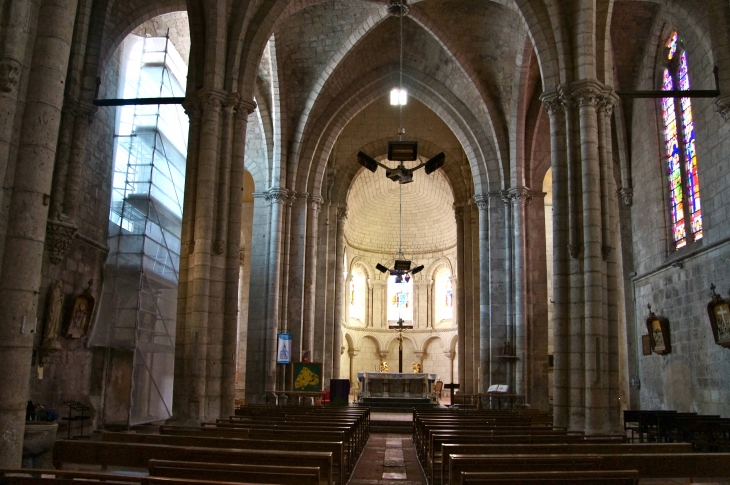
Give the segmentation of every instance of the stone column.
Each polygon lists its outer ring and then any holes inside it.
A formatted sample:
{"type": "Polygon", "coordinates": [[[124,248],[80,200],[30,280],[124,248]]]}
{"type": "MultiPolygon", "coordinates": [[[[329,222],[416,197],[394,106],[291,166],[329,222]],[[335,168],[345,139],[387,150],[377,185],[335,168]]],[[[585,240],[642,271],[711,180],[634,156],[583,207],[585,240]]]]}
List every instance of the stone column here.
{"type": "Polygon", "coordinates": [[[373,311],[374,301],[373,297],[374,289],[374,285],[371,279],[368,278],[366,281],[367,294],[366,303],[365,325],[368,329],[373,327],[373,311]]]}
{"type": "Polygon", "coordinates": [[[461,389],[463,393],[471,394],[475,393],[476,371],[476,356],[474,352],[474,341],[473,336],[474,328],[473,307],[474,301],[473,268],[471,204],[465,203],[463,207],[462,240],[462,269],[459,273],[460,287],[460,302],[463,302],[461,316],[464,328],[463,338],[464,346],[464,378],[461,389]]]}
{"type": "MultiPolygon", "coordinates": [[[[504,261],[505,287],[506,333],[505,333],[502,345],[508,346],[511,352],[515,348],[516,330],[515,331],[514,278],[514,247],[515,243],[511,200],[507,191],[502,191],[500,195],[503,203],[504,211],[505,254],[504,261]]],[[[516,391],[516,361],[508,359],[502,359],[505,370],[506,379],[510,390],[516,391]]]]}
{"type": "Polygon", "coordinates": [[[564,106],[557,93],[542,96],[542,101],[550,119],[551,151],[553,213],[552,217],[553,231],[553,349],[554,360],[553,381],[553,405],[554,425],[558,427],[569,427],[570,360],[569,286],[568,221],[568,179],[566,153],[565,122],[564,106]]]}
{"type": "Polygon", "coordinates": [[[348,351],[348,355],[350,359],[350,363],[349,368],[350,370],[348,378],[349,378],[351,385],[351,389],[357,386],[358,382],[357,378],[357,374],[355,370],[355,358],[360,351],[355,349],[351,348],[348,351]]]}
{"type": "Polygon", "coordinates": [[[194,216],[196,208],[195,194],[197,181],[202,111],[200,100],[194,96],[189,96],[184,103],[185,111],[189,118],[189,136],[188,151],[186,163],[185,194],[190,194],[184,197],[179,274],[178,281],[178,294],[176,318],[176,333],[173,400],[173,414],[174,418],[188,416],[190,392],[188,388],[193,384],[189,380],[196,350],[196,344],[192,327],[192,320],[188,321],[188,295],[192,288],[191,280],[193,273],[190,267],[190,262],[194,248],[194,216]]]}
{"type": "Polygon", "coordinates": [[[378,279],[373,281],[373,309],[372,322],[371,326],[375,328],[383,328],[387,327],[384,309],[386,302],[386,281],[378,279]]]}
{"type": "MultiPolygon", "coordinates": [[[[227,205],[223,210],[226,214],[222,218],[226,228],[226,234],[220,235],[218,241],[226,241],[225,282],[225,291],[223,325],[221,371],[221,406],[220,415],[225,417],[233,414],[235,410],[236,388],[236,372],[239,312],[239,280],[243,263],[242,259],[241,232],[243,207],[242,202],[245,149],[245,136],[231,136],[230,172],[228,176],[227,205]]],[[[248,117],[255,109],[255,104],[250,101],[237,101],[233,112],[232,129],[235,134],[246,133],[248,117]]]]}
{"type": "Polygon", "coordinates": [[[457,351],[458,357],[458,382],[465,387],[465,336],[466,338],[464,315],[465,308],[464,293],[463,289],[464,285],[463,278],[464,270],[464,235],[463,231],[464,221],[464,207],[455,205],[454,210],[456,221],[457,247],[457,275],[453,289],[456,294],[456,305],[454,315],[456,323],[458,335],[457,351]]]}
{"type": "MultiPolygon", "coordinates": [[[[39,12],[37,36],[35,41],[16,164],[15,181],[9,207],[9,217],[0,287],[0,366],[3,370],[0,385],[0,468],[20,467],[24,431],[25,411],[29,390],[32,350],[36,320],[48,210],[47,194],[51,191],[52,177],[63,98],[63,89],[67,71],[78,0],[43,1],[39,12]]],[[[13,40],[7,40],[0,67],[20,70],[20,60],[8,57],[7,46],[14,46],[13,40]]],[[[12,30],[5,33],[18,32],[18,9],[30,15],[30,9],[11,5],[12,30]]],[[[1,81],[14,90],[18,82],[13,82],[14,70],[8,70],[1,81]]],[[[14,50],[10,53],[15,56],[20,51],[14,50]]]]}
{"type": "MultiPolygon", "coordinates": [[[[514,364],[515,386],[514,390],[518,394],[529,394],[529,390],[526,384],[529,380],[528,367],[526,360],[530,353],[527,340],[528,328],[527,301],[527,264],[526,207],[531,199],[530,191],[524,187],[517,187],[508,191],[512,205],[511,209],[513,220],[513,271],[512,271],[514,298],[513,322],[514,328],[514,339],[512,343],[516,358],[514,364]]],[[[526,402],[530,402],[530,396],[526,396],[526,402]]]]}
{"type": "Polygon", "coordinates": [[[605,268],[603,258],[603,245],[600,162],[598,148],[598,118],[597,107],[602,95],[602,85],[592,81],[583,81],[572,85],[573,94],[579,106],[581,142],[582,202],[584,285],[585,335],[585,429],[587,433],[607,432],[609,424],[608,401],[607,364],[605,357],[607,346],[607,331],[604,310],[604,288],[603,279],[605,268]]]}
{"type": "Polygon", "coordinates": [[[475,202],[479,212],[479,275],[480,281],[479,304],[479,329],[480,351],[479,357],[480,367],[480,386],[479,393],[484,393],[491,383],[491,330],[489,314],[489,287],[490,283],[489,264],[489,201],[487,196],[481,194],[474,197],[475,202]]]}
{"type": "Polygon", "coordinates": [[[619,287],[620,255],[618,205],[616,184],[613,172],[613,150],[611,124],[611,117],[617,102],[616,94],[611,91],[605,93],[599,114],[599,151],[601,159],[603,190],[605,194],[604,209],[607,215],[605,223],[603,254],[606,262],[606,300],[607,334],[608,342],[605,354],[608,361],[607,367],[608,377],[608,407],[610,430],[614,432],[621,429],[620,421],[622,410],[619,402],[621,394],[619,357],[620,353],[619,340],[619,334],[626,335],[625,323],[621,329],[619,323],[626,320],[619,318],[619,309],[624,297],[619,287]]]}
{"type": "Polygon", "coordinates": [[[317,274],[317,254],[319,213],[322,202],[322,198],[318,196],[311,196],[309,202],[309,207],[307,211],[305,253],[306,252],[304,273],[305,275],[304,286],[302,336],[302,351],[308,350],[312,354],[314,347],[315,305],[317,274]]]}
{"type": "Polygon", "coordinates": [[[269,191],[266,198],[270,205],[270,217],[271,225],[269,245],[267,298],[267,328],[266,337],[265,392],[270,392],[276,390],[277,376],[276,352],[277,348],[277,335],[281,324],[280,319],[280,304],[281,300],[280,291],[282,256],[282,228],[284,212],[284,206],[288,198],[288,190],[276,186],[269,191]]]}
{"type": "MultiPolygon", "coordinates": [[[[2,48],[0,62],[0,181],[5,182],[6,173],[9,162],[10,152],[14,129],[16,125],[16,114],[18,103],[19,82],[22,74],[23,66],[29,63],[30,52],[26,52],[29,36],[33,21],[33,1],[13,1],[8,3],[6,13],[7,22],[4,27],[2,48]]],[[[0,203],[5,194],[0,191],[0,203]]]]}
{"type": "Polygon", "coordinates": [[[316,264],[312,264],[316,267],[316,275],[314,293],[315,304],[313,326],[312,361],[317,362],[323,362],[325,372],[329,366],[326,349],[326,339],[328,323],[327,317],[328,297],[329,293],[328,288],[332,272],[328,264],[330,256],[329,239],[329,203],[324,203],[320,205],[320,216],[318,221],[316,250],[317,254],[316,264]]]}
{"type": "Polygon", "coordinates": [[[196,202],[196,210],[194,214],[194,248],[189,263],[191,267],[191,289],[188,294],[191,304],[188,316],[190,323],[188,330],[192,331],[194,343],[192,369],[190,394],[188,419],[199,422],[214,417],[218,417],[219,409],[208,409],[209,383],[209,352],[215,352],[217,343],[211,339],[211,309],[210,304],[213,242],[216,213],[216,199],[220,141],[220,118],[221,110],[227,94],[219,91],[208,90],[198,94],[202,101],[202,114],[197,179],[195,194],[196,202]]]}
{"type": "Polygon", "coordinates": [[[349,324],[350,320],[350,290],[352,282],[353,273],[347,272],[344,276],[344,289],[343,318],[342,320],[343,324],[349,324]]]}
{"type": "Polygon", "coordinates": [[[340,378],[340,365],[342,340],[342,328],[344,314],[345,284],[343,276],[345,270],[344,265],[345,244],[344,229],[345,222],[347,218],[347,207],[339,207],[337,211],[336,244],[336,256],[334,280],[335,284],[334,320],[333,359],[333,367],[332,378],[340,378]]]}

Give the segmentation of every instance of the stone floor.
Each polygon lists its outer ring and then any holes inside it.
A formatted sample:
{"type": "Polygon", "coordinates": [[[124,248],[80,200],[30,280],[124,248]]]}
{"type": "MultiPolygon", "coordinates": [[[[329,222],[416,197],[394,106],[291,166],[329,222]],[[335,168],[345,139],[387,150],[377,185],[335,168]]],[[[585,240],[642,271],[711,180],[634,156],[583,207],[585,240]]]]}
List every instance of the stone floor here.
{"type": "Polygon", "coordinates": [[[410,435],[400,434],[371,433],[369,440],[352,475],[349,485],[426,485],[425,477],[418,461],[415,448],[410,435]]]}

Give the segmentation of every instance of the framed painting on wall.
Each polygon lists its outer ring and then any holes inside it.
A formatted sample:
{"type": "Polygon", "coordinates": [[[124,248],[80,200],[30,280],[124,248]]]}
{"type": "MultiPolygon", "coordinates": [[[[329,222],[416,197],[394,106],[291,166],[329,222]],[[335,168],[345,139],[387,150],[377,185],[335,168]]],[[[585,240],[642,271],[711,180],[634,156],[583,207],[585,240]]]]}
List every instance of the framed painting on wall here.
{"type": "Polygon", "coordinates": [[[712,295],[712,299],[707,308],[715,342],[720,345],[726,348],[730,348],[730,308],[728,304],[720,295],[715,292],[715,285],[711,285],[712,295]]]}
{"type": "Polygon", "coordinates": [[[322,374],[323,364],[312,362],[300,362],[291,364],[292,368],[291,377],[291,390],[295,392],[321,392],[323,387],[323,378],[322,374]]]}
{"type": "Polygon", "coordinates": [[[646,321],[647,327],[651,341],[651,348],[653,352],[659,355],[666,355],[671,353],[671,342],[669,330],[669,322],[666,318],[657,316],[654,312],[651,311],[651,305],[648,305],[650,314],[646,321]]]}

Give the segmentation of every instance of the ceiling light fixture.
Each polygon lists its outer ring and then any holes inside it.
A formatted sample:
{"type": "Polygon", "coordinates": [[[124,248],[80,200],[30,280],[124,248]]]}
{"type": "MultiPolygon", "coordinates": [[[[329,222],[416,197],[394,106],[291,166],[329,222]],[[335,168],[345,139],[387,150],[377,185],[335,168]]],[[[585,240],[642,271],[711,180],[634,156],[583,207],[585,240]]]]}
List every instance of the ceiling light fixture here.
{"type": "Polygon", "coordinates": [[[393,181],[402,184],[413,182],[413,172],[421,168],[425,167],[426,174],[431,174],[443,165],[446,159],[443,151],[426,162],[420,164],[413,168],[405,168],[404,161],[418,161],[418,141],[402,141],[406,131],[403,126],[403,108],[407,103],[408,94],[403,85],[403,18],[409,13],[409,7],[406,0],[392,0],[388,8],[390,14],[399,18],[400,39],[399,52],[399,86],[390,92],[390,104],[399,107],[399,120],[398,141],[389,141],[388,146],[388,160],[400,162],[396,168],[391,168],[384,164],[377,161],[361,151],[357,153],[357,160],[360,165],[374,173],[379,166],[386,170],[386,176],[393,181]]]}

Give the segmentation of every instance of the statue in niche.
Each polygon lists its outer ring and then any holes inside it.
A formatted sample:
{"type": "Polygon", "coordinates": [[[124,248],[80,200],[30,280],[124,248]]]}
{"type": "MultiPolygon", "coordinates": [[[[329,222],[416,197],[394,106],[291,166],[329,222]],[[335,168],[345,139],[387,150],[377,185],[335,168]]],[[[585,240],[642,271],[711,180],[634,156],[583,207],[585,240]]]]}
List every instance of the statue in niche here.
{"type": "Polygon", "coordinates": [[[74,301],[72,306],[65,333],[66,338],[82,338],[87,331],[94,307],[94,299],[91,293],[91,288],[94,280],[90,280],[87,287],[74,301]]]}
{"type": "Polygon", "coordinates": [[[43,349],[49,351],[61,350],[61,345],[57,338],[60,325],[64,301],[63,284],[59,279],[50,287],[49,296],[47,307],[47,317],[45,327],[44,337],[42,345],[43,349]]]}

